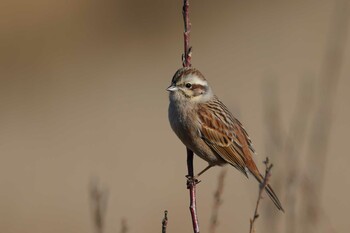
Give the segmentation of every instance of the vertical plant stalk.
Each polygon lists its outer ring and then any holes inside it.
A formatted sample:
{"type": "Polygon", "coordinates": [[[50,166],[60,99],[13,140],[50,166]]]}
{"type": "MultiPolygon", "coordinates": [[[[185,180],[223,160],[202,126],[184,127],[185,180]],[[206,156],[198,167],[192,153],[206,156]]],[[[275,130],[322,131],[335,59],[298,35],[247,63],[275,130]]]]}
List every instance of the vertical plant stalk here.
{"type": "Polygon", "coordinates": [[[184,53],[182,56],[183,67],[190,67],[191,65],[191,51],[192,49],[189,44],[190,44],[190,36],[191,24],[189,20],[189,0],[184,0],[183,7],[183,11],[182,11],[184,23],[184,53]]]}
{"type": "Polygon", "coordinates": [[[187,179],[188,177],[187,184],[187,188],[189,189],[190,197],[190,204],[189,208],[190,210],[193,228],[194,233],[198,233],[200,232],[199,228],[199,224],[198,220],[196,202],[196,185],[198,181],[199,180],[194,179],[193,166],[193,152],[189,149],[187,147],[187,162],[188,172],[187,179]]]}
{"type": "Polygon", "coordinates": [[[249,233],[253,233],[255,232],[255,228],[254,226],[255,222],[259,216],[258,211],[259,205],[262,198],[262,193],[264,192],[265,188],[268,184],[271,174],[271,170],[273,165],[269,163],[269,161],[268,156],[264,162],[265,166],[266,166],[264,179],[262,183],[259,186],[259,191],[255,209],[253,218],[251,219],[250,220],[250,228],[249,233]]]}
{"type": "Polygon", "coordinates": [[[166,209],[164,212],[164,217],[162,221],[162,233],[166,233],[168,221],[168,215],[167,217],[168,212],[166,209]]]}
{"type": "MultiPolygon", "coordinates": [[[[187,179],[188,177],[187,184],[187,188],[189,189],[190,197],[190,204],[189,208],[190,210],[193,228],[194,233],[199,233],[199,226],[197,213],[196,202],[196,188],[197,180],[194,179],[193,156],[193,152],[189,148],[185,148],[187,149],[187,164],[188,172],[187,179]]],[[[189,0],[183,0],[183,6],[182,11],[184,23],[184,52],[182,55],[182,63],[183,67],[191,67],[191,56],[190,37],[190,33],[191,25],[189,19],[189,0]]]]}

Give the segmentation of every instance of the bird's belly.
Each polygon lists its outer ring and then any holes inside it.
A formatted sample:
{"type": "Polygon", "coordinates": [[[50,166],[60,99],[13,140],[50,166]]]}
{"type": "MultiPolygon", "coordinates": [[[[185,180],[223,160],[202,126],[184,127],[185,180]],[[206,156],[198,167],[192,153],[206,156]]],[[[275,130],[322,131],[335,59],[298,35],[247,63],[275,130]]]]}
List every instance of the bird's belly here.
{"type": "Polygon", "coordinates": [[[185,146],[194,152],[198,156],[212,165],[222,165],[226,162],[207,145],[205,141],[200,137],[198,127],[195,122],[192,121],[193,118],[185,118],[184,114],[179,114],[175,111],[169,111],[169,120],[172,128],[175,133],[185,146]]]}
{"type": "Polygon", "coordinates": [[[222,158],[207,145],[203,139],[199,138],[197,141],[190,146],[189,147],[193,152],[201,158],[206,161],[211,165],[222,165],[226,163],[222,158]]]}

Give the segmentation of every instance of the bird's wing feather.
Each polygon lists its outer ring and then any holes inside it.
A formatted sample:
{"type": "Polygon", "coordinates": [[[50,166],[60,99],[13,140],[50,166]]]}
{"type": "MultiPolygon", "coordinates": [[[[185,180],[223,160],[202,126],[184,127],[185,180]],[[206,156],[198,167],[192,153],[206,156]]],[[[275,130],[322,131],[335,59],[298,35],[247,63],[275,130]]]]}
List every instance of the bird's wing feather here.
{"type": "Polygon", "coordinates": [[[217,99],[214,101],[209,103],[201,108],[198,109],[198,113],[201,125],[201,129],[200,132],[203,139],[211,149],[215,151],[222,158],[227,162],[231,164],[247,176],[246,169],[250,167],[252,160],[250,151],[254,151],[251,148],[251,142],[246,132],[239,121],[233,117],[226,107],[226,106],[217,99]],[[220,114],[224,112],[226,114],[220,114]]]}
{"type": "Polygon", "coordinates": [[[202,138],[212,150],[213,150],[223,159],[227,162],[231,164],[239,170],[244,174],[246,175],[245,163],[243,159],[239,154],[240,154],[239,149],[234,147],[232,142],[232,138],[231,138],[224,134],[216,130],[211,128],[204,124],[202,124],[201,135],[202,133],[202,138]]]}

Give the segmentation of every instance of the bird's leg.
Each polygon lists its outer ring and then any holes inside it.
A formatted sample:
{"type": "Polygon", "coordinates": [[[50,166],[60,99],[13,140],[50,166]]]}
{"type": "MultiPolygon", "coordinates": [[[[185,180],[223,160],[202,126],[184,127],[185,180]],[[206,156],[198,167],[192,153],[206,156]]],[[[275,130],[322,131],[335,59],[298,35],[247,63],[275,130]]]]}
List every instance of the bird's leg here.
{"type": "Polygon", "coordinates": [[[193,177],[192,177],[188,175],[186,176],[188,180],[189,181],[193,181],[197,184],[201,182],[202,181],[198,180],[198,177],[208,170],[212,167],[213,167],[213,165],[209,165],[205,168],[195,176],[193,177]]]}
{"type": "Polygon", "coordinates": [[[209,165],[205,168],[194,177],[197,178],[201,175],[212,167],[213,167],[213,165],[209,165]]]}
{"type": "Polygon", "coordinates": [[[189,148],[185,148],[187,149],[187,161],[188,175],[186,175],[187,181],[187,188],[189,189],[194,186],[198,183],[199,183],[198,180],[195,179],[193,170],[193,157],[194,153],[189,148]]]}
{"type": "Polygon", "coordinates": [[[187,181],[187,188],[191,187],[190,186],[190,184],[197,184],[201,182],[201,181],[197,179],[197,176],[194,176],[186,175],[187,181]]]}

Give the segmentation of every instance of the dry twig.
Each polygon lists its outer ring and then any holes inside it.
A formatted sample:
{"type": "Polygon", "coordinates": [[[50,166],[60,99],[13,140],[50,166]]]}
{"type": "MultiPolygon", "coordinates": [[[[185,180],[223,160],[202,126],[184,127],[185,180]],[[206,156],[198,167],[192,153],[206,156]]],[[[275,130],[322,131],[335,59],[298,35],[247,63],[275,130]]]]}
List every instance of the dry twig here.
{"type": "Polygon", "coordinates": [[[268,156],[264,162],[264,163],[266,167],[265,170],[265,174],[263,182],[259,185],[259,191],[255,209],[253,219],[250,219],[250,229],[249,233],[254,233],[255,231],[254,225],[256,220],[259,216],[258,211],[259,205],[262,198],[262,194],[268,184],[269,179],[271,175],[271,170],[273,165],[269,163],[269,161],[268,156]]]}
{"type": "MultiPolygon", "coordinates": [[[[187,162],[188,172],[187,179],[188,177],[187,184],[187,188],[189,189],[190,197],[190,210],[192,221],[193,226],[193,230],[195,233],[199,233],[199,227],[197,214],[196,207],[196,188],[197,180],[194,179],[193,166],[193,152],[187,148],[187,162]]],[[[182,56],[182,61],[183,67],[191,67],[191,48],[189,44],[190,40],[190,33],[191,25],[189,19],[189,0],[184,0],[183,3],[183,11],[182,11],[184,23],[184,52],[182,56]]]]}
{"type": "Polygon", "coordinates": [[[191,24],[189,20],[189,0],[184,0],[183,9],[182,14],[183,12],[184,26],[184,53],[182,56],[183,67],[190,67],[191,65],[191,49],[192,49],[189,44],[190,40],[190,36],[191,24]]]}
{"type": "Polygon", "coordinates": [[[191,215],[192,222],[193,228],[194,233],[199,233],[199,225],[197,213],[196,202],[196,185],[198,181],[199,180],[194,179],[193,166],[193,152],[189,149],[187,147],[187,160],[188,172],[187,179],[188,177],[187,184],[187,188],[189,189],[190,197],[190,207],[189,207],[191,215]]]}
{"type": "Polygon", "coordinates": [[[167,216],[168,212],[166,209],[164,212],[164,217],[162,221],[162,233],[166,233],[168,221],[168,217],[167,216]]]}

